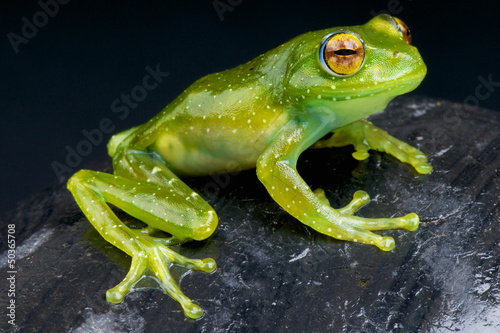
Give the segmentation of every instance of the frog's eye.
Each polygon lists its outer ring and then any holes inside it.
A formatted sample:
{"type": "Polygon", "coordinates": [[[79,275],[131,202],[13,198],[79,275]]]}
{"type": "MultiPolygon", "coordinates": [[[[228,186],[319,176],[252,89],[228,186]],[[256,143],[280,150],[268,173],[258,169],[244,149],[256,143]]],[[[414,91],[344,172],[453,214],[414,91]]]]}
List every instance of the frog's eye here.
{"type": "Polygon", "coordinates": [[[411,44],[411,34],[410,30],[406,24],[403,21],[396,17],[393,17],[396,22],[398,25],[398,27],[402,34],[406,43],[409,44],[411,44]]]}
{"type": "Polygon", "coordinates": [[[360,38],[350,33],[344,32],[329,34],[324,39],[320,48],[320,61],[323,67],[327,72],[336,76],[350,76],[357,72],[362,66],[364,62],[365,54],[364,46],[360,38]]]}

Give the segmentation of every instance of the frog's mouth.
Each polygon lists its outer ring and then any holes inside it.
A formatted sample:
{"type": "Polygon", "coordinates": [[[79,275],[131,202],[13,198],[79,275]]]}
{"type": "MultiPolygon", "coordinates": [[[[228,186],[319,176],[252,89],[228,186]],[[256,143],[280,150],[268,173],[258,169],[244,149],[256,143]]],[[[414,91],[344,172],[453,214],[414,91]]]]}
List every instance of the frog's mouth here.
{"type": "Polygon", "coordinates": [[[325,99],[329,99],[333,101],[345,101],[364,98],[369,98],[377,96],[384,96],[390,98],[410,92],[417,88],[424,78],[426,73],[425,70],[403,78],[399,78],[392,80],[383,82],[375,83],[357,91],[353,94],[352,90],[346,89],[335,89],[335,90],[324,88],[318,93],[323,95],[325,99]]]}
{"type": "Polygon", "coordinates": [[[346,87],[328,90],[328,87],[321,87],[321,89],[316,89],[318,96],[311,96],[306,103],[306,107],[310,109],[317,109],[330,114],[333,118],[336,125],[340,127],[352,122],[381,111],[386,108],[388,103],[395,97],[414,90],[424,78],[426,71],[422,70],[410,75],[406,75],[393,80],[380,82],[376,84],[368,85],[364,89],[359,89],[353,92],[352,88],[346,87]]]}

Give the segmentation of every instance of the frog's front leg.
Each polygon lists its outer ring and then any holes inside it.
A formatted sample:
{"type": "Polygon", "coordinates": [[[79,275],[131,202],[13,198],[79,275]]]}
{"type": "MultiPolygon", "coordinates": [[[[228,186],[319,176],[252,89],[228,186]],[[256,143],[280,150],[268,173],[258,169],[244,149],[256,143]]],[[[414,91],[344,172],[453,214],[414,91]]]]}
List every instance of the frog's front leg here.
{"type": "Polygon", "coordinates": [[[312,148],[339,147],[352,144],[357,152],[353,152],[353,157],[358,160],[365,160],[369,155],[368,151],[372,149],[390,154],[405,163],[410,163],[420,174],[427,174],[432,170],[432,166],[427,163],[427,156],[423,153],[415,148],[393,137],[383,130],[375,126],[369,121],[363,119],[345,126],[334,131],[333,136],[325,140],[318,141],[312,148]]]}
{"type": "Polygon", "coordinates": [[[75,174],[68,183],[68,187],[73,194],[79,206],[96,229],[106,240],[132,257],[131,268],[123,281],[107,292],[106,297],[112,303],[120,303],[135,283],[145,275],[151,274],[160,284],[165,291],[180,303],[186,315],[191,318],[200,318],[204,311],[184,295],[170,274],[169,269],[170,264],[178,264],[187,268],[210,272],[215,271],[216,265],[213,259],[191,260],[171,250],[168,245],[177,242],[204,239],[212,234],[217,224],[217,216],[209,205],[171,172],[159,158],[155,158],[154,154],[139,151],[129,150],[121,153],[123,157],[114,160],[115,175],[87,170],[83,170],[75,174]],[[142,229],[131,229],[118,219],[106,203],[114,205],[146,223],[149,227],[142,229]],[[172,234],[171,238],[154,237],[152,233],[156,228],[172,234]]]}
{"type": "Polygon", "coordinates": [[[419,222],[418,216],[413,213],[397,218],[383,218],[373,219],[357,217],[352,215],[356,210],[369,201],[368,195],[362,191],[355,192],[353,201],[345,207],[340,209],[335,209],[331,207],[321,190],[313,192],[300,176],[296,169],[297,159],[301,152],[305,149],[321,135],[314,124],[301,124],[292,121],[278,133],[273,142],[258,160],[257,167],[257,175],[275,201],[288,212],[303,223],[322,233],[338,239],[352,241],[374,245],[385,251],[391,250],[395,244],[393,238],[380,236],[371,232],[371,230],[385,230],[397,228],[403,228],[411,231],[417,229],[419,222]]]}

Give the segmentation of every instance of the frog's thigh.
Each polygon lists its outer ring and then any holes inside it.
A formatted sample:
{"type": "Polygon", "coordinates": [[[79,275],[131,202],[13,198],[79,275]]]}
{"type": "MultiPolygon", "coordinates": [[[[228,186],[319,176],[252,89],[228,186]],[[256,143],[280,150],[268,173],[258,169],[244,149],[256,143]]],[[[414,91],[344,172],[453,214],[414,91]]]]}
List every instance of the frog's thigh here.
{"type": "Polygon", "coordinates": [[[146,211],[157,213],[154,219],[147,220],[141,219],[152,227],[171,233],[178,237],[182,236],[197,240],[204,239],[211,235],[217,226],[218,218],[213,208],[201,197],[176,176],[166,165],[163,159],[155,153],[146,153],[140,150],[128,149],[122,153],[122,157],[114,164],[115,174],[119,176],[137,181],[136,190],[137,197],[134,201],[140,200],[140,205],[146,211]],[[176,230],[181,234],[175,234],[176,230]]]}
{"type": "Polygon", "coordinates": [[[211,207],[198,195],[187,187],[189,192],[182,187],[178,188],[174,186],[167,187],[157,183],[145,181],[141,182],[110,174],[86,170],[82,170],[73,176],[78,182],[100,196],[107,202],[116,206],[152,227],[168,232],[180,240],[186,240],[190,239],[199,240],[205,239],[212,234],[217,224],[217,216],[211,207]]]}

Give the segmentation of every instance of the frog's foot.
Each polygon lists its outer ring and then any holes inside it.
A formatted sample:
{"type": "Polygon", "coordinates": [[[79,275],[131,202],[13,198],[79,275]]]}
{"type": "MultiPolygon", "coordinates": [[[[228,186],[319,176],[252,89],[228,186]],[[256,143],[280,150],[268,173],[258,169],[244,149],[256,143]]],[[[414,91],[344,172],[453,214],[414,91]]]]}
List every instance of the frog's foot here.
{"type": "Polygon", "coordinates": [[[132,263],[129,272],[121,283],[107,291],[106,296],[108,301],[115,304],[120,303],[133,287],[135,283],[145,276],[152,276],[157,280],[163,290],[180,303],[185,313],[189,318],[196,319],[200,318],[203,314],[202,308],[194,303],[187,297],[186,297],[170,274],[169,267],[173,264],[177,264],[189,269],[199,270],[208,273],[213,272],[216,268],[216,264],[214,260],[210,258],[200,260],[187,258],[175,252],[163,244],[163,240],[149,236],[145,237],[138,233],[134,240],[141,250],[132,253],[132,263]]]}
{"type": "Polygon", "coordinates": [[[371,149],[388,153],[405,163],[408,163],[414,167],[416,171],[422,174],[427,174],[432,170],[432,166],[427,163],[427,156],[422,152],[400,140],[393,137],[386,132],[365,120],[360,120],[336,130],[332,136],[325,140],[318,141],[312,148],[339,147],[349,145],[353,145],[356,151],[352,154],[355,159],[359,160],[363,160],[369,157],[368,151],[371,149]]]}
{"type": "MultiPolygon", "coordinates": [[[[339,209],[335,209],[331,208],[336,216],[334,223],[326,228],[320,228],[316,230],[338,239],[351,241],[374,245],[384,251],[388,251],[394,248],[395,242],[392,237],[378,235],[370,232],[376,230],[405,229],[411,231],[417,230],[419,223],[419,219],[417,215],[412,213],[402,217],[394,218],[378,218],[374,219],[352,216],[356,211],[370,201],[370,197],[365,191],[356,191],[352,201],[344,207],[339,209]]],[[[320,201],[329,207],[330,205],[325,195],[323,190],[317,188],[314,192],[320,201]]]]}

